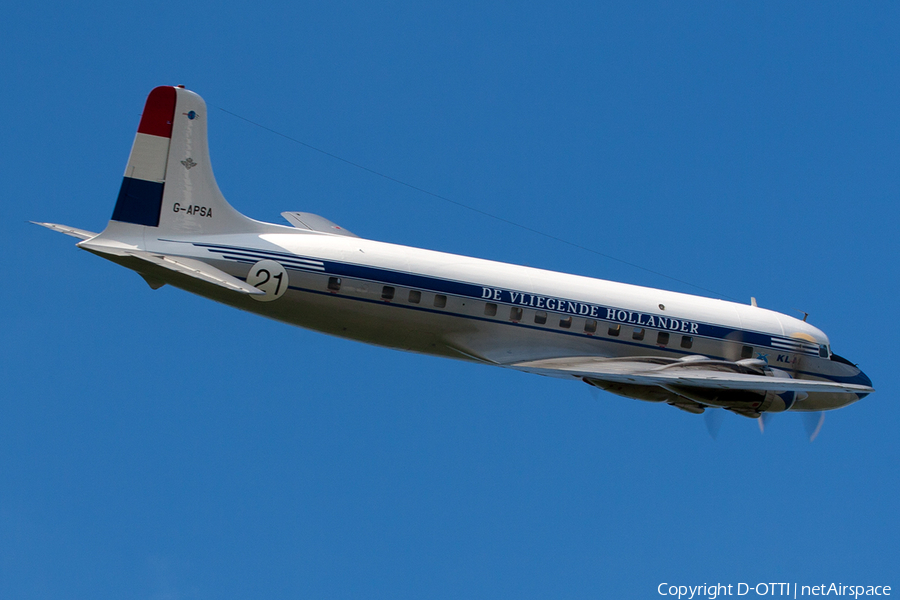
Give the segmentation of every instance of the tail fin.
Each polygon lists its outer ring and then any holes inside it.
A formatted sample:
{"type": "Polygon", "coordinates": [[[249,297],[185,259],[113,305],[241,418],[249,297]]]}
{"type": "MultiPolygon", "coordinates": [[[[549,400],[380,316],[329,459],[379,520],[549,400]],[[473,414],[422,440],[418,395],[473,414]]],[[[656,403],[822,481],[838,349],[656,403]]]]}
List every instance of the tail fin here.
{"type": "Polygon", "coordinates": [[[182,87],[163,86],[153,89],[147,99],[128,162],[108,231],[122,229],[119,223],[156,229],[156,234],[250,232],[268,229],[267,225],[245,217],[229,205],[218,188],[211,168],[207,144],[207,106],[200,96],[182,87]]]}

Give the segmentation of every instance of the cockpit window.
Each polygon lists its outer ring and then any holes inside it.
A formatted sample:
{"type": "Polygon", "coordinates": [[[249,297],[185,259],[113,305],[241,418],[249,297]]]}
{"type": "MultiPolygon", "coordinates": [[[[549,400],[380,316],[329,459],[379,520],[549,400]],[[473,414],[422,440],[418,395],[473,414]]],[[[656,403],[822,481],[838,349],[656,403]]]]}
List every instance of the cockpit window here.
{"type": "Polygon", "coordinates": [[[819,348],[819,356],[823,358],[828,358],[830,353],[829,354],[829,349],[827,345],[820,345],[819,348]]]}

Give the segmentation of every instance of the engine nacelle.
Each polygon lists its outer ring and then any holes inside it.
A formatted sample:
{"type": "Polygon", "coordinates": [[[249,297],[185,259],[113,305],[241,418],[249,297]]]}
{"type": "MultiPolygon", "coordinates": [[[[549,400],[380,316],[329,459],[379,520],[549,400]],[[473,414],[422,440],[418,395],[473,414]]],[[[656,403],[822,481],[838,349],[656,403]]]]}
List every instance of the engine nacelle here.
{"type": "MultiPolygon", "coordinates": [[[[636,399],[653,402],[665,402],[681,407],[679,403],[698,408],[697,412],[702,412],[703,406],[724,408],[745,416],[757,417],[764,412],[782,412],[790,409],[796,401],[804,399],[808,394],[791,391],[779,392],[768,390],[728,390],[670,385],[661,386],[628,384],[583,378],[585,382],[612,393],[636,399]]],[[[758,360],[759,364],[749,364],[740,366],[754,370],[756,374],[785,379],[792,379],[791,375],[783,370],[772,368],[758,360]]]]}
{"type": "MultiPolygon", "coordinates": [[[[749,417],[758,417],[761,412],[781,412],[790,409],[796,401],[804,399],[808,394],[791,391],[779,392],[768,390],[724,390],[704,388],[694,388],[675,386],[665,386],[668,390],[683,397],[703,405],[725,408],[749,417]]],[[[765,366],[757,370],[767,376],[788,379],[792,379],[791,375],[785,371],[765,366]]]]}
{"type": "MultiPolygon", "coordinates": [[[[807,397],[807,393],[791,391],[779,392],[769,390],[766,392],[764,401],[758,412],[782,412],[790,409],[797,400],[801,400],[807,397]]],[[[791,375],[784,370],[768,367],[764,369],[766,375],[777,378],[788,379],[794,379],[791,375]]]]}

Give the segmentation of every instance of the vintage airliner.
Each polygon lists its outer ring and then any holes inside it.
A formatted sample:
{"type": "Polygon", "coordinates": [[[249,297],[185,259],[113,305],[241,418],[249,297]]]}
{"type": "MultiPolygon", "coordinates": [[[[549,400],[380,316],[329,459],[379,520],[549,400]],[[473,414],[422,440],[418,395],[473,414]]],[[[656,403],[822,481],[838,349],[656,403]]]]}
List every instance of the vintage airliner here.
{"type": "Polygon", "coordinates": [[[227,203],[214,179],[207,148],[207,107],[200,96],[180,86],[155,87],[147,98],[111,220],[101,234],[52,223],[37,223],[80,239],[78,247],[138,272],[153,289],[168,284],[229,305],[313,330],[392,348],[485,363],[543,375],[577,379],[617,395],[670,405],[695,414],[715,407],[753,418],[784,411],[822,411],[846,406],[874,391],[868,377],[851,362],[833,353],[827,336],[808,322],[754,306],[560,273],[362,239],[322,217],[302,212],[282,212],[289,225],[268,224],[245,217],[227,203]]]}

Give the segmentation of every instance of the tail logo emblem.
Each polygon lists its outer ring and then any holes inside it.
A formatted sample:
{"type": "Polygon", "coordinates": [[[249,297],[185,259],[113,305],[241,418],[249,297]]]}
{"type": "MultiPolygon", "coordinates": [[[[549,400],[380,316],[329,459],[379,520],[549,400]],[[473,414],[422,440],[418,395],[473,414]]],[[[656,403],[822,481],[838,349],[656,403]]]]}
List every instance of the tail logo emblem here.
{"type": "Polygon", "coordinates": [[[196,112],[192,110],[188,112],[183,114],[188,117],[189,121],[194,119],[198,116],[196,112]]]}
{"type": "Polygon", "coordinates": [[[180,161],[188,171],[189,170],[193,167],[198,165],[197,164],[190,156],[186,160],[180,161]]]}

